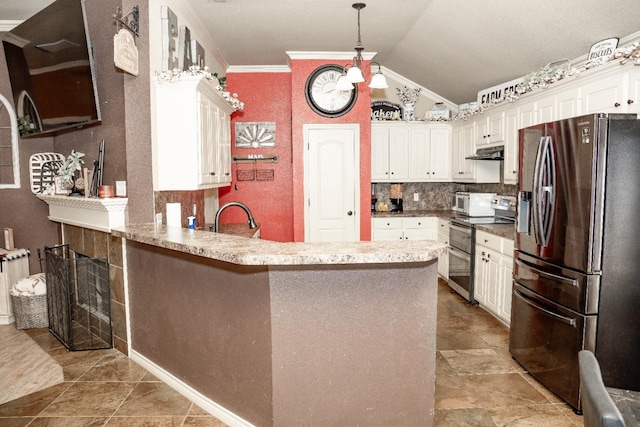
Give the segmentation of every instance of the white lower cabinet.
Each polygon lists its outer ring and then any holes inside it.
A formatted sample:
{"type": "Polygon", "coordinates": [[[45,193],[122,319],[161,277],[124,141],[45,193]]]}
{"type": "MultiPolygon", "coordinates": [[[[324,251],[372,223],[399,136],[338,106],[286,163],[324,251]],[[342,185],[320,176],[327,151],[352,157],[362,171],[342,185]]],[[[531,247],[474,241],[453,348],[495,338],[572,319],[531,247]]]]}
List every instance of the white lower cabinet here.
{"type": "Polygon", "coordinates": [[[380,218],[372,218],[372,241],[398,240],[437,240],[438,236],[437,221],[436,217],[384,217],[380,218]]]}
{"type": "Polygon", "coordinates": [[[497,316],[508,325],[510,321],[513,262],[513,241],[508,239],[478,230],[476,234],[475,272],[474,281],[474,298],[485,308],[497,316]]]}
{"type": "MultiPolygon", "coordinates": [[[[444,219],[438,219],[438,241],[448,246],[449,242],[449,221],[444,219]]],[[[448,252],[448,248],[446,252],[438,258],[438,272],[441,277],[448,279],[449,271],[448,252]]]]}

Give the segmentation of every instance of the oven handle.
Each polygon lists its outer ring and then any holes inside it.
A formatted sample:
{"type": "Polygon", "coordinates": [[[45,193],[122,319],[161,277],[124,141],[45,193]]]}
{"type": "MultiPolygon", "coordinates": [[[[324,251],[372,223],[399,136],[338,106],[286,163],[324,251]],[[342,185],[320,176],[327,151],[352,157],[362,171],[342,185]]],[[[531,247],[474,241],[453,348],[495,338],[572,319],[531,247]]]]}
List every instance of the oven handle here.
{"type": "Polygon", "coordinates": [[[565,283],[571,286],[579,287],[578,280],[561,276],[548,272],[542,270],[538,268],[533,264],[520,259],[516,259],[515,263],[525,268],[533,271],[537,274],[541,276],[549,278],[556,281],[565,283]]]}
{"type": "Polygon", "coordinates": [[[466,260],[466,261],[470,261],[471,260],[470,255],[464,252],[450,246],[449,247],[449,254],[453,255],[466,260]]]}
{"type": "Polygon", "coordinates": [[[461,227],[451,224],[449,226],[450,230],[452,229],[460,232],[466,234],[471,234],[471,228],[465,227],[461,227]]]}
{"type": "Polygon", "coordinates": [[[554,318],[560,321],[573,327],[576,327],[576,323],[575,319],[571,318],[555,313],[536,303],[532,300],[523,294],[518,290],[514,290],[514,296],[520,298],[523,302],[548,315],[549,316],[554,318]]]}

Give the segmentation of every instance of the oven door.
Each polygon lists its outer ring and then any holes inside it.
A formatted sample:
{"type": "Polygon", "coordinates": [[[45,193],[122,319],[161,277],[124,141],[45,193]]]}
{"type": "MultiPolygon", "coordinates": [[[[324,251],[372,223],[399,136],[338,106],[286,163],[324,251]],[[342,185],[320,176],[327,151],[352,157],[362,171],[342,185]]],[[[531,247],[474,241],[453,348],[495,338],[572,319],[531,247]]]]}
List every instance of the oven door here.
{"type": "Polygon", "coordinates": [[[449,286],[459,294],[469,301],[472,301],[473,295],[472,259],[470,255],[451,246],[450,246],[448,251],[449,261],[449,275],[448,282],[449,286]]]}
{"type": "Polygon", "coordinates": [[[473,247],[474,243],[472,238],[473,236],[473,231],[471,227],[457,224],[452,221],[449,227],[449,238],[450,246],[463,252],[470,254],[473,252],[473,247]]]}

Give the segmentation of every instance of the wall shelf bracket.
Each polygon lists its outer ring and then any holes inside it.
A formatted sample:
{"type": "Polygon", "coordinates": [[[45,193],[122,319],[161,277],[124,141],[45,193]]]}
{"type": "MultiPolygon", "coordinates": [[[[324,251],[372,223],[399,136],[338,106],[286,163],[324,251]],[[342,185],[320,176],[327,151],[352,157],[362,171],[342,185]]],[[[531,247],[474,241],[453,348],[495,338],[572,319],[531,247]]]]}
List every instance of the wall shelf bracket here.
{"type": "Polygon", "coordinates": [[[123,15],[121,8],[117,6],[116,12],[113,16],[118,25],[122,25],[132,32],[135,37],[139,37],[139,6],[135,5],[131,11],[125,15],[123,15]]]}

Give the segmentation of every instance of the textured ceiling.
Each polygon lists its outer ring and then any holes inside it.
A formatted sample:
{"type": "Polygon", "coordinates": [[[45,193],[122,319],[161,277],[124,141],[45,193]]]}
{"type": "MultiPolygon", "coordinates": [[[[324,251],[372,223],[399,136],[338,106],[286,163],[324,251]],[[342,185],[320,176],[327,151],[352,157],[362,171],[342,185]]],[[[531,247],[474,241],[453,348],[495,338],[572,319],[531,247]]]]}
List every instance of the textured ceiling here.
{"type": "MultiPolygon", "coordinates": [[[[640,31],[640,9],[636,0],[614,0],[606,2],[598,0],[397,0],[364,0],[367,5],[361,12],[362,43],[366,51],[378,52],[375,61],[456,104],[475,100],[479,90],[528,74],[551,62],[563,59],[573,59],[586,54],[593,43],[609,37],[625,37],[640,31]]],[[[188,0],[189,5],[210,31],[228,65],[287,65],[286,51],[352,51],[357,39],[357,13],[350,0],[188,0]]],[[[23,19],[50,0],[1,1],[0,19],[23,19]],[[22,15],[8,12],[15,8],[23,9],[22,15]],[[31,6],[29,13],[23,12],[31,6]]]]}

